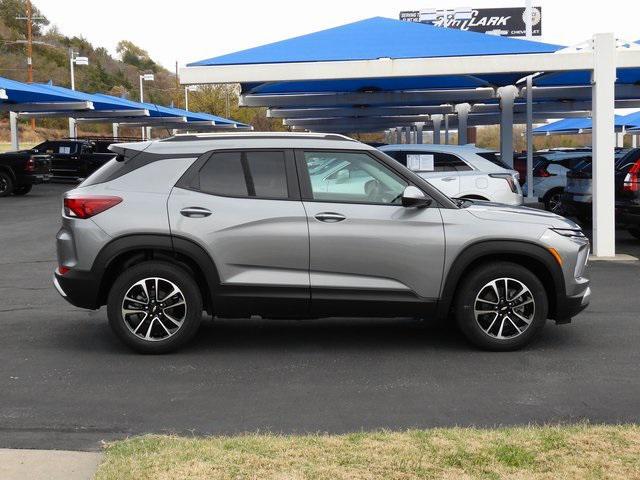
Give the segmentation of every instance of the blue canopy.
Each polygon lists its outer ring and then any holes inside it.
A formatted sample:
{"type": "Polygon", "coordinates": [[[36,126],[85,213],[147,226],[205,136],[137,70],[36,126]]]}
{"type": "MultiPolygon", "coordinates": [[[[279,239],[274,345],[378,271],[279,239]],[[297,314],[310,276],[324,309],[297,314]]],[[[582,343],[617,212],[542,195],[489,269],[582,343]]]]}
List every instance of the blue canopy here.
{"type": "Polygon", "coordinates": [[[30,84],[16,81],[2,77],[0,77],[0,88],[6,92],[7,98],[3,103],[32,103],[55,102],[74,102],[89,101],[82,93],[66,89],[58,90],[50,85],[34,83],[30,84]]]}
{"type": "MultiPolygon", "coordinates": [[[[461,56],[549,53],[559,50],[562,46],[438,27],[431,25],[378,17],[374,17],[345,25],[249,49],[191,63],[189,67],[206,66],[366,60],[385,58],[398,59],[461,56]]],[[[265,94],[410,90],[429,89],[455,89],[510,85],[530,72],[514,72],[509,74],[473,76],[450,76],[338,80],[300,81],[242,85],[242,93],[261,93],[265,94]]]]}
{"type": "Polygon", "coordinates": [[[212,121],[220,125],[236,125],[242,127],[247,127],[248,125],[229,119],[206,113],[188,111],[180,108],[162,106],[150,103],[134,101],[124,98],[97,93],[93,96],[115,102],[121,105],[136,108],[143,108],[149,110],[150,117],[186,117],[187,121],[191,122],[198,121],[212,121]]]}
{"type": "MultiPolygon", "coordinates": [[[[576,134],[582,131],[592,129],[592,119],[589,117],[584,117],[580,118],[568,118],[560,120],[538,127],[533,130],[533,135],[562,134],[576,134]]],[[[640,118],[637,123],[630,123],[626,116],[615,115],[614,128],[618,131],[629,126],[635,125],[640,122],[640,118]]]]}
{"type": "Polygon", "coordinates": [[[187,66],[231,65],[273,63],[372,60],[383,58],[396,59],[486,55],[494,55],[556,52],[561,46],[438,27],[426,24],[402,21],[379,17],[374,17],[345,25],[269,44],[192,63],[187,66]]]}
{"type": "MultiPolygon", "coordinates": [[[[534,79],[534,85],[543,87],[562,86],[587,86],[591,84],[591,71],[581,70],[583,71],[558,72],[543,74],[534,79]]],[[[640,68],[628,68],[622,69],[618,68],[616,74],[616,84],[638,84],[640,81],[640,68]]],[[[640,44],[640,40],[636,40],[634,44],[640,44]]]]}

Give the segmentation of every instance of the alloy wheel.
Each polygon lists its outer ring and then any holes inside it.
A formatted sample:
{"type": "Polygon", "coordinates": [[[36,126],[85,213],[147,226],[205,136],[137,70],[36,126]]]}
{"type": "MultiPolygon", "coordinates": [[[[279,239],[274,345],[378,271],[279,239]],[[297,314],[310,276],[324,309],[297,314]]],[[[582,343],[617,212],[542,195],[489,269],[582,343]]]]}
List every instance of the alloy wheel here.
{"type": "Polygon", "coordinates": [[[0,176],[0,194],[6,192],[8,188],[8,181],[2,176],[0,176]]]}
{"type": "Polygon", "coordinates": [[[122,302],[121,309],[122,317],[127,328],[136,336],[146,341],[158,341],[165,340],[172,336],[180,329],[187,315],[187,307],[184,294],[176,284],[166,279],[157,277],[149,277],[141,280],[132,285],[127,291],[122,302]]]}
{"type": "Polygon", "coordinates": [[[491,337],[502,340],[510,339],[520,336],[527,330],[534,319],[535,313],[535,302],[532,294],[528,287],[518,280],[511,278],[499,278],[489,282],[482,287],[476,297],[474,304],[474,312],[475,320],[483,331],[491,337]]]}
{"type": "Polygon", "coordinates": [[[555,193],[549,197],[548,204],[549,209],[552,213],[561,214],[563,210],[562,203],[561,198],[562,200],[562,194],[560,193],[555,193]]]}

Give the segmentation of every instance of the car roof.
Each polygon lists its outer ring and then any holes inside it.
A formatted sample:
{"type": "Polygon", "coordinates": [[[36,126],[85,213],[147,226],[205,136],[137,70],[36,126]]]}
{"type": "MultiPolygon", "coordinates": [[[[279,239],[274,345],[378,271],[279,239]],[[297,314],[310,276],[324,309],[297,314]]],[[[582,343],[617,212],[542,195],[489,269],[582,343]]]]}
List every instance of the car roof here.
{"type": "Polygon", "coordinates": [[[142,142],[112,144],[109,149],[120,154],[127,150],[143,150],[147,153],[166,154],[191,154],[198,155],[208,151],[221,149],[260,148],[296,148],[365,150],[370,151],[377,149],[340,134],[323,134],[288,132],[237,132],[232,133],[196,134],[178,135],[161,140],[142,142]]]}
{"type": "Polygon", "coordinates": [[[379,148],[383,151],[386,150],[419,150],[454,153],[458,152],[489,153],[495,153],[495,151],[478,147],[474,144],[457,145],[441,144],[390,144],[379,148]]]}

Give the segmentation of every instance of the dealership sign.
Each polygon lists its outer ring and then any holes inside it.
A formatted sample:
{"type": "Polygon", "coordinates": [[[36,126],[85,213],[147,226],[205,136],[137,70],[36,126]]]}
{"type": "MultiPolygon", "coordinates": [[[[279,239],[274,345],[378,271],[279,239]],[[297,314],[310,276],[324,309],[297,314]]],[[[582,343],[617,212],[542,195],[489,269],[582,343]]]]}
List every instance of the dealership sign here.
{"type": "MultiPolygon", "coordinates": [[[[451,10],[440,10],[432,9],[400,12],[399,20],[431,24],[436,26],[506,36],[521,37],[526,35],[525,17],[525,7],[516,7],[514,8],[490,8],[451,10]]],[[[539,37],[542,33],[541,7],[534,7],[532,11],[532,34],[539,37]]]]}

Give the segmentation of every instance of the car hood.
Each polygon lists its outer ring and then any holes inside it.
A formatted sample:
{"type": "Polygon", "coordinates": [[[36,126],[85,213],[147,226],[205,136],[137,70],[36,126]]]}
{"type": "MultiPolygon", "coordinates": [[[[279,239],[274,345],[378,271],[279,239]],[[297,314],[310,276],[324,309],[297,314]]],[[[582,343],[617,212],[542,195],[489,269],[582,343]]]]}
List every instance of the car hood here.
{"type": "Polygon", "coordinates": [[[465,208],[469,213],[480,219],[494,221],[521,222],[539,224],[557,228],[580,228],[576,223],[562,216],[543,210],[522,206],[514,206],[498,203],[477,201],[465,208]]]}

